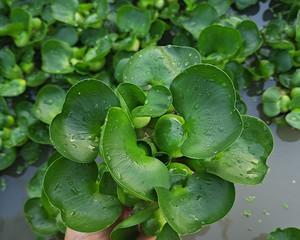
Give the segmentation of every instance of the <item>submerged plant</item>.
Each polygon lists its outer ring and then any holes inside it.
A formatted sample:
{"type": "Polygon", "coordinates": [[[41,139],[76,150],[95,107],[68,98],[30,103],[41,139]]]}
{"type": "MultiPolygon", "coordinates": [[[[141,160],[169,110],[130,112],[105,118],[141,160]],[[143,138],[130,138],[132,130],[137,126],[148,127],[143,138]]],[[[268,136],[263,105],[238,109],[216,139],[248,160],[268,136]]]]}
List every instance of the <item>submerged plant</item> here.
{"type": "Polygon", "coordinates": [[[68,92],[61,112],[52,121],[50,127],[50,138],[58,153],[50,159],[47,165],[35,176],[30,185],[31,198],[25,205],[25,215],[38,234],[54,234],[64,226],[83,232],[93,232],[106,229],[116,222],[124,208],[130,208],[131,214],[129,218],[115,226],[111,235],[112,239],[133,239],[139,230],[149,235],[155,235],[160,239],[177,239],[181,236],[199,231],[204,226],[215,222],[224,217],[232,207],[235,197],[234,183],[249,184],[257,184],[262,181],[268,169],[266,161],[272,150],[273,142],[270,130],[261,120],[247,115],[241,115],[236,107],[236,92],[232,82],[226,73],[213,65],[201,63],[201,58],[197,50],[187,47],[168,46],[164,47],[149,47],[133,55],[126,64],[121,75],[123,82],[114,90],[102,82],[94,79],[88,79],[75,84],[68,92]],[[37,190],[32,195],[32,188],[37,190]]]}

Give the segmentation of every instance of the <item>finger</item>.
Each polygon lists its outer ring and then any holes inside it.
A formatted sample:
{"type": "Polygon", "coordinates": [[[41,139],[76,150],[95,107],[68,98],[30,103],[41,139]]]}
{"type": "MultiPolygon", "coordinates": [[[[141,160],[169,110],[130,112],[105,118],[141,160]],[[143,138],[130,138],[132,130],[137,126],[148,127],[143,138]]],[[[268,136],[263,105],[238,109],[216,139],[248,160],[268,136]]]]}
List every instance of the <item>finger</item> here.
{"type": "Polygon", "coordinates": [[[69,228],[68,227],[66,233],[65,237],[65,240],[109,240],[109,236],[111,231],[112,231],[113,227],[124,219],[128,218],[130,215],[131,211],[132,210],[127,208],[123,210],[123,211],[120,218],[118,220],[113,226],[105,230],[100,232],[90,233],[84,233],[78,232],[69,228]]]}
{"type": "Polygon", "coordinates": [[[151,237],[141,236],[136,240],[156,240],[156,237],[151,237]]]}
{"type": "Polygon", "coordinates": [[[84,233],[78,232],[69,228],[68,227],[66,232],[65,239],[66,240],[109,240],[109,231],[107,230],[101,232],[91,233],[84,233]]]}

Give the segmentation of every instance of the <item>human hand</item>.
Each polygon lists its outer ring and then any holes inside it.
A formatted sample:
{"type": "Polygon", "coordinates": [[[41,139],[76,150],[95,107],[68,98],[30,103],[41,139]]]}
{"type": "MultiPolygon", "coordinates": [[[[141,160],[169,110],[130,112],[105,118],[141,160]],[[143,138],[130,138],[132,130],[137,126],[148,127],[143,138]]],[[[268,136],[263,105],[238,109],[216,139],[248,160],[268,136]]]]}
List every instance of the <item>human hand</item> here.
{"type": "MultiPolygon", "coordinates": [[[[114,227],[112,227],[100,232],[90,233],[84,233],[78,232],[69,228],[67,228],[65,238],[65,240],[110,240],[110,234],[113,228],[114,227]]],[[[124,210],[121,217],[118,222],[129,217],[131,210],[125,209],[127,210],[124,210]]],[[[141,234],[137,240],[154,240],[157,238],[153,237],[148,237],[141,234]]]]}
{"type": "MultiPolygon", "coordinates": [[[[111,229],[106,230],[101,232],[91,233],[81,233],[73,230],[69,228],[67,228],[65,239],[66,240],[110,240],[109,235],[110,235],[111,229]]],[[[155,237],[151,237],[141,236],[136,240],[155,240],[155,237]]]]}

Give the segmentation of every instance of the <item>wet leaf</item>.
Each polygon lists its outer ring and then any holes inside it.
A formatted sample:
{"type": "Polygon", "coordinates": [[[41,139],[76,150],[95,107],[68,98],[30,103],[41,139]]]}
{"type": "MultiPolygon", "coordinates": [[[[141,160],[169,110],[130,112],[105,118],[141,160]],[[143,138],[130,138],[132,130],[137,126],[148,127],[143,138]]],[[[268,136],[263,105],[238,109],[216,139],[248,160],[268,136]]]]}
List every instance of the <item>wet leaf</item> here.
{"type": "Polygon", "coordinates": [[[286,228],[284,229],[278,229],[270,234],[267,238],[267,240],[292,240],[300,238],[300,230],[296,228],[286,228]]]}
{"type": "Polygon", "coordinates": [[[300,130],[300,109],[295,109],[293,110],[289,113],[287,114],[285,118],[288,124],[293,127],[293,128],[298,129],[300,130]]]}
{"type": "Polygon", "coordinates": [[[201,3],[195,8],[190,12],[189,11],[188,16],[180,16],[178,20],[179,25],[180,24],[188,31],[193,35],[195,39],[199,39],[198,38],[202,30],[206,27],[210,25],[215,21],[218,19],[218,14],[214,7],[212,5],[205,3],[201,3]]]}
{"type": "Polygon", "coordinates": [[[69,73],[73,71],[73,67],[71,66],[70,62],[72,55],[72,50],[68,44],[64,42],[58,40],[52,39],[49,40],[43,43],[41,50],[42,58],[42,70],[49,73],[60,74],[64,74],[69,73]]]}
{"type": "Polygon", "coordinates": [[[75,25],[76,23],[75,15],[79,4],[78,0],[63,0],[65,1],[57,0],[53,0],[51,6],[52,14],[53,18],[54,18],[57,20],[68,24],[75,25]]]}
{"type": "Polygon", "coordinates": [[[176,110],[185,120],[184,129],[187,137],[182,146],[181,151],[183,155],[192,158],[201,159],[211,157],[224,150],[232,144],[241,134],[243,126],[241,116],[235,107],[236,95],[231,79],[220,69],[211,65],[201,64],[189,68],[177,76],[174,80],[171,86],[171,91],[174,99],[173,103],[176,110]]]}
{"type": "Polygon", "coordinates": [[[154,138],[157,145],[160,151],[168,153],[169,155],[174,157],[178,157],[182,156],[182,154],[180,148],[185,139],[184,128],[183,129],[184,122],[183,118],[179,116],[171,114],[166,114],[159,118],[155,125],[154,138]]]}
{"type": "Polygon", "coordinates": [[[111,225],[117,220],[121,213],[121,207],[119,202],[115,196],[100,194],[97,189],[98,168],[95,162],[93,162],[86,164],[79,164],[64,158],[60,158],[50,165],[46,173],[44,181],[44,190],[49,200],[56,208],[60,209],[62,219],[67,226],[77,231],[84,232],[95,232],[105,229],[111,225]]]}
{"type": "Polygon", "coordinates": [[[7,81],[0,83],[0,96],[7,97],[14,97],[19,95],[23,93],[26,89],[26,81],[22,79],[15,79],[7,81]]]}
{"type": "Polygon", "coordinates": [[[188,47],[184,47],[172,46],[171,45],[164,47],[148,47],[140,51],[132,56],[124,70],[123,77],[123,81],[131,83],[139,86],[145,89],[149,85],[163,85],[169,87],[173,79],[181,72],[185,69],[195,64],[199,64],[201,58],[199,53],[195,49],[188,47]]]}
{"type": "Polygon", "coordinates": [[[9,167],[13,164],[16,159],[16,149],[14,148],[8,147],[10,148],[3,148],[1,149],[0,158],[0,171],[5,169],[9,167]]]}
{"type": "Polygon", "coordinates": [[[243,21],[237,25],[237,28],[241,34],[241,35],[243,39],[243,45],[239,53],[240,57],[247,57],[254,53],[261,47],[263,43],[263,39],[257,26],[256,23],[250,20],[245,20],[243,21]]]}
{"type": "Polygon", "coordinates": [[[50,124],[56,115],[58,115],[61,111],[64,103],[65,97],[66,94],[64,90],[58,86],[50,84],[43,86],[39,91],[37,95],[35,103],[33,109],[35,115],[38,119],[47,124],[50,124]]]}
{"type": "Polygon", "coordinates": [[[162,188],[157,188],[158,202],[161,210],[168,223],[175,231],[181,235],[184,235],[195,232],[201,229],[204,225],[213,223],[224,217],[230,210],[234,202],[235,194],[234,185],[216,176],[206,173],[195,173],[188,177],[184,186],[176,185],[170,190],[162,188]]]}
{"type": "Polygon", "coordinates": [[[280,112],[280,105],[281,93],[279,88],[277,87],[270,87],[264,92],[262,97],[263,105],[263,110],[266,115],[270,117],[273,117],[279,114],[280,112]]]}
{"type": "Polygon", "coordinates": [[[37,121],[29,126],[28,129],[27,136],[33,141],[40,144],[50,144],[49,131],[49,126],[39,121],[37,121]]]}
{"type": "Polygon", "coordinates": [[[146,98],[145,103],[143,106],[139,106],[133,109],[132,112],[133,117],[146,117],[144,116],[153,117],[158,117],[162,115],[167,112],[170,107],[172,103],[172,97],[171,93],[169,89],[163,86],[153,86],[146,94],[146,98]]]}
{"type": "Polygon", "coordinates": [[[102,155],[112,176],[118,183],[132,194],[144,200],[151,200],[155,199],[154,188],[160,186],[168,188],[169,186],[169,178],[168,171],[164,164],[157,159],[146,155],[144,151],[137,146],[137,138],[133,126],[125,112],[119,108],[110,108],[102,133],[100,145],[102,155]],[[161,176],[158,179],[157,176],[161,176]]]}
{"type": "Polygon", "coordinates": [[[139,36],[144,36],[149,32],[151,24],[151,17],[150,12],[146,11],[148,10],[140,9],[130,4],[126,4],[117,9],[116,23],[120,30],[124,32],[131,32],[139,36]]]}
{"type": "Polygon", "coordinates": [[[43,207],[41,203],[40,198],[34,198],[27,200],[24,206],[25,217],[31,226],[32,230],[38,234],[43,235],[52,235],[58,232],[57,225],[56,227],[56,222],[48,215],[46,211],[43,207]]]}
{"type": "Polygon", "coordinates": [[[265,123],[259,119],[245,115],[243,116],[244,128],[240,137],[228,148],[224,151],[218,154],[213,160],[208,163],[208,171],[230,182],[242,184],[258,184],[262,182],[268,170],[266,162],[273,148],[273,141],[272,134],[265,123]]]}
{"type": "Polygon", "coordinates": [[[86,80],[80,82],[75,85],[68,91],[64,105],[61,113],[55,117],[50,126],[50,138],[55,148],[65,157],[77,162],[90,162],[94,161],[98,154],[98,148],[101,126],[104,122],[107,112],[110,107],[119,105],[119,101],[113,91],[106,85],[100,81],[96,80],[86,80]]]}
{"type": "Polygon", "coordinates": [[[242,45],[242,38],[240,32],[234,28],[217,25],[211,25],[204,29],[201,33],[199,37],[198,44],[198,48],[201,54],[206,62],[215,63],[221,62],[231,58],[238,52],[242,45]],[[223,41],[219,41],[220,38],[223,41]]]}

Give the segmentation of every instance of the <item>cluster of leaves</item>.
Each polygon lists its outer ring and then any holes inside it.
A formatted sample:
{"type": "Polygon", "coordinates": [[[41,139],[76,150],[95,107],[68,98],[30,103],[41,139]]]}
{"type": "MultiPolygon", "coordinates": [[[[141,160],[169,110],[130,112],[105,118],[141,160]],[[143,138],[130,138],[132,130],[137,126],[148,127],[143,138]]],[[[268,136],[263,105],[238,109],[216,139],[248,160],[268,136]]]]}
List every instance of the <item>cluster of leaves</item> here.
{"type": "MultiPolygon", "coordinates": [[[[264,39],[256,24],[246,17],[236,15],[235,10],[241,10],[255,4],[258,0],[160,0],[116,1],[100,0],[90,1],[68,0],[2,0],[0,4],[0,41],[3,47],[0,51],[0,170],[7,168],[15,161],[18,151],[28,164],[38,160],[42,145],[53,145],[57,152],[37,172],[27,187],[29,198],[24,207],[27,220],[38,235],[51,235],[65,231],[66,226],[82,232],[91,232],[105,229],[115,223],[124,208],[130,208],[131,216],[116,226],[111,234],[112,239],[134,239],[138,231],[142,231],[147,235],[156,235],[160,239],[178,239],[183,235],[198,231],[205,225],[213,223],[227,214],[234,202],[234,183],[257,184],[262,181],[267,171],[266,161],[272,149],[273,143],[271,133],[262,121],[246,115],[246,107],[235,89],[244,88],[252,79],[267,78],[273,74],[273,63],[256,54],[263,44],[264,39]],[[258,67],[252,67],[252,58],[260,59],[258,67]],[[165,47],[154,47],[158,45],[175,44],[165,47]],[[94,161],[100,156],[103,162],[94,161]]],[[[291,3],[282,0],[284,6],[291,3]]]]}
{"type": "MultiPolygon", "coordinates": [[[[94,77],[111,85],[120,82],[122,70],[132,53],[147,46],[155,45],[163,38],[168,43],[173,43],[177,45],[198,46],[206,60],[224,67],[227,61],[237,59],[241,62],[256,49],[260,43],[247,43],[246,34],[252,34],[257,35],[257,28],[253,22],[227,18],[226,14],[232,4],[237,9],[243,9],[256,3],[258,0],[228,0],[224,1],[214,0],[203,1],[193,0],[178,1],[174,0],[140,0],[133,4],[131,1],[115,1],[102,0],[90,1],[68,0],[64,1],[56,0],[2,0],[0,4],[0,42],[2,47],[0,51],[0,95],[1,99],[0,118],[0,144],[1,154],[0,171],[12,165],[16,158],[18,150],[25,144],[24,150],[25,156],[30,149],[35,149],[35,152],[40,152],[40,144],[49,144],[49,138],[47,134],[47,126],[55,115],[60,112],[65,95],[64,90],[84,78],[94,77]],[[226,40],[220,46],[214,42],[220,37],[226,40]],[[202,43],[207,41],[212,43],[209,45],[202,43]],[[219,24],[209,28],[210,24],[219,24]],[[235,43],[232,49],[231,42],[235,43]],[[199,36],[204,29],[203,35],[199,36]]],[[[27,165],[38,159],[39,153],[25,158],[27,165]]],[[[238,66],[233,63],[228,63],[230,71],[238,66]]],[[[240,107],[245,112],[245,105],[241,101],[240,107]]]]}
{"type": "Polygon", "coordinates": [[[129,218],[115,226],[111,235],[111,239],[134,239],[141,229],[146,235],[155,235],[159,239],[180,239],[180,236],[197,232],[204,226],[215,222],[224,217],[232,207],[235,197],[234,183],[257,185],[262,181],[268,169],[266,161],[273,148],[272,135],[266,124],[257,118],[240,114],[236,107],[236,92],[232,81],[224,71],[217,67],[201,62],[201,56],[195,48],[168,45],[164,47],[148,47],[136,53],[129,58],[122,71],[122,82],[114,90],[101,81],[93,79],[84,80],[76,84],[68,91],[61,113],[54,118],[50,125],[50,139],[57,152],[55,161],[51,158],[46,168],[39,171],[32,181],[31,189],[39,189],[37,196],[30,194],[31,198],[25,205],[25,213],[34,230],[41,234],[53,234],[60,230],[61,224],[81,232],[93,232],[103,230],[113,225],[120,216],[123,209],[130,208],[132,212],[129,218]],[[52,216],[48,208],[49,203],[56,210],[52,216]],[[103,161],[95,162],[99,155],[103,161]]]}
{"type": "Polygon", "coordinates": [[[283,3],[274,4],[273,8],[276,17],[268,23],[263,32],[265,41],[263,51],[260,52],[260,65],[261,71],[266,79],[272,76],[276,81],[276,86],[272,86],[266,89],[262,98],[264,114],[279,123],[286,123],[296,129],[300,129],[300,61],[299,57],[300,49],[300,4],[296,1],[282,1],[283,3]],[[276,13],[276,9],[280,8],[280,12],[276,13]]]}

